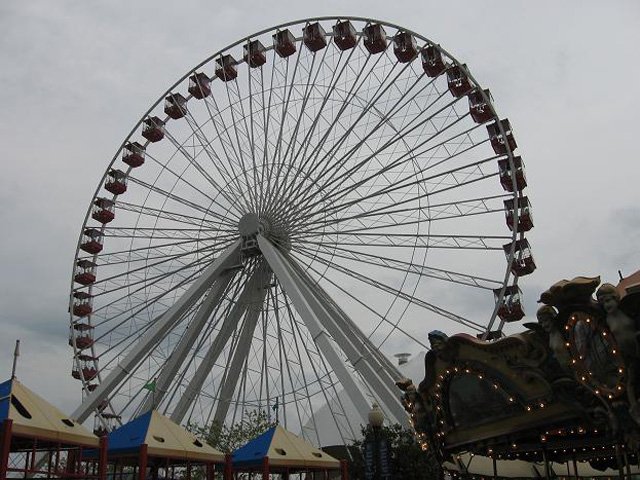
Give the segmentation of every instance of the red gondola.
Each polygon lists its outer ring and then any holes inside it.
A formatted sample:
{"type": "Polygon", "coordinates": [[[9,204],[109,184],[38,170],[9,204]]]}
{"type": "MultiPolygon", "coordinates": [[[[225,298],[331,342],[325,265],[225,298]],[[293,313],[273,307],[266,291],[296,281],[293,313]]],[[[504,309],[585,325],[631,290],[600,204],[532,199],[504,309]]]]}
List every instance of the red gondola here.
{"type": "Polygon", "coordinates": [[[417,43],[415,38],[411,33],[404,31],[399,31],[394,38],[394,54],[400,63],[408,63],[414,60],[418,54],[417,43]]]}
{"type": "Polygon", "coordinates": [[[481,124],[491,120],[494,116],[493,112],[489,103],[485,100],[485,96],[491,102],[491,96],[490,91],[487,89],[482,92],[479,90],[475,90],[468,95],[470,113],[472,118],[476,123],[481,124]]]}
{"type": "Polygon", "coordinates": [[[73,315],[80,317],[86,316],[92,313],[92,297],[89,293],[82,291],[76,291],[73,295],[75,299],[72,310],[73,315]]]}
{"type": "Polygon", "coordinates": [[[95,200],[92,214],[92,218],[101,223],[106,224],[112,221],[115,217],[115,203],[111,200],[102,197],[95,200]]]}
{"type": "Polygon", "coordinates": [[[306,25],[303,29],[303,42],[310,51],[315,52],[327,46],[326,36],[326,32],[319,22],[315,23],[306,25]]]}
{"type": "MultiPolygon", "coordinates": [[[[531,206],[528,200],[528,197],[518,197],[517,204],[519,209],[518,212],[517,231],[521,232],[530,231],[533,225],[531,210],[531,206]]],[[[515,205],[516,203],[514,199],[509,199],[504,201],[505,209],[506,223],[510,230],[514,230],[515,205]]]]}
{"type": "Polygon", "coordinates": [[[235,66],[237,62],[235,60],[231,55],[222,55],[216,59],[216,68],[215,73],[217,77],[223,81],[229,81],[235,79],[237,76],[237,71],[235,66]]]}
{"type": "Polygon", "coordinates": [[[421,50],[422,62],[423,68],[428,77],[437,77],[447,69],[441,53],[439,49],[433,45],[429,45],[421,50]]]}
{"type": "MultiPolygon", "coordinates": [[[[498,163],[500,179],[501,184],[506,191],[513,192],[514,190],[514,186],[512,178],[512,172],[510,163],[508,158],[498,160],[498,163]]],[[[515,170],[515,177],[516,183],[515,187],[518,191],[522,191],[527,185],[524,164],[521,156],[512,157],[515,170]]]]}
{"type": "MultiPolygon", "coordinates": [[[[536,268],[536,266],[531,251],[530,246],[527,239],[524,239],[515,241],[515,255],[511,271],[514,275],[521,276],[527,275],[533,272],[536,268]]],[[[510,243],[503,246],[503,248],[507,257],[510,255],[511,247],[510,243]]]]}
{"type": "Polygon", "coordinates": [[[74,323],[73,326],[72,335],[69,340],[69,344],[72,345],[75,339],[75,344],[78,349],[83,350],[90,347],[94,343],[93,337],[93,333],[94,327],[86,323],[74,323]]]}
{"type": "Polygon", "coordinates": [[[387,44],[387,40],[386,33],[382,25],[378,24],[370,24],[363,29],[364,43],[365,47],[369,52],[371,54],[377,54],[385,51],[387,44]]]}
{"type": "MultiPolygon", "coordinates": [[[[171,118],[176,120],[182,118],[186,115],[187,111],[187,107],[186,106],[187,102],[186,98],[182,95],[178,93],[173,93],[165,98],[164,107],[164,112],[171,118]]],[[[163,134],[164,137],[164,131],[163,134]]]]}
{"type": "Polygon", "coordinates": [[[289,56],[296,52],[295,38],[294,35],[287,29],[277,31],[273,36],[274,49],[279,56],[284,58],[289,56]]]}
{"type": "Polygon", "coordinates": [[[459,98],[466,94],[471,88],[471,84],[466,72],[466,65],[454,65],[447,69],[448,89],[457,98],[459,98]]]}
{"type": "Polygon", "coordinates": [[[337,22],[333,29],[334,38],[334,42],[339,49],[343,51],[352,48],[357,44],[356,30],[352,23],[347,20],[337,22]]]}
{"type": "MultiPolygon", "coordinates": [[[[487,129],[493,149],[496,154],[507,154],[507,147],[497,121],[487,126],[487,129]]],[[[506,136],[509,147],[512,152],[517,148],[517,144],[514,138],[510,123],[508,119],[504,119],[499,121],[506,136]]]]}
{"type": "Polygon", "coordinates": [[[105,182],[105,189],[115,195],[119,195],[125,193],[127,189],[127,175],[120,170],[112,169],[107,173],[107,178],[105,182]]]}
{"type": "Polygon", "coordinates": [[[97,375],[98,372],[95,366],[96,358],[88,355],[81,354],[77,356],[77,361],[72,370],[72,377],[76,379],[80,379],[84,378],[85,381],[89,381],[94,379],[97,375]]]}
{"type": "Polygon", "coordinates": [[[95,282],[96,278],[95,272],[96,264],[86,259],[78,260],[77,265],[78,269],[74,279],[77,283],[84,285],[89,285],[95,282]]]}
{"type": "Polygon", "coordinates": [[[145,160],[145,147],[136,142],[127,142],[123,148],[123,152],[122,161],[131,167],[134,168],[141,166],[145,160]]]}
{"type": "Polygon", "coordinates": [[[189,77],[188,91],[194,98],[199,99],[203,99],[211,94],[210,82],[211,82],[210,78],[203,72],[199,72],[189,77]]]}
{"type": "Polygon", "coordinates": [[[152,143],[158,142],[164,138],[165,131],[163,122],[160,118],[153,116],[155,117],[150,117],[144,120],[143,125],[142,136],[152,143]]]}
{"type": "Polygon", "coordinates": [[[93,254],[97,254],[104,248],[101,242],[102,238],[102,233],[100,230],[93,228],[86,228],[83,233],[83,237],[82,241],[80,245],[80,249],[88,253],[93,254]]]}
{"type": "Polygon", "coordinates": [[[93,392],[99,385],[97,384],[88,384],[86,387],[89,392],[93,392]]]}
{"type": "Polygon", "coordinates": [[[251,68],[261,67],[266,61],[265,48],[263,44],[258,40],[253,40],[244,45],[244,52],[243,56],[244,60],[248,63],[251,68]]]}
{"type": "MultiPolygon", "coordinates": [[[[513,322],[521,320],[525,315],[521,301],[521,291],[516,285],[512,285],[506,287],[502,300],[498,308],[497,316],[506,322],[513,322]]],[[[494,290],[494,296],[497,302],[501,288],[494,290]]]]}

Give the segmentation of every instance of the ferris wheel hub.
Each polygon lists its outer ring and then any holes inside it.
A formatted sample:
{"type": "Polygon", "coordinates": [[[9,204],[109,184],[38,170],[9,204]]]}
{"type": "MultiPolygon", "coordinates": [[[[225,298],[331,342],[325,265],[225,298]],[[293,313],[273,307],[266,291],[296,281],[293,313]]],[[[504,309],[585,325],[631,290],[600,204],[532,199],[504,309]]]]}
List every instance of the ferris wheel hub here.
{"type": "Polygon", "coordinates": [[[267,221],[260,218],[257,214],[253,213],[247,213],[239,220],[238,224],[238,228],[239,232],[242,237],[254,237],[258,234],[263,234],[267,233],[269,229],[269,225],[267,221]]]}

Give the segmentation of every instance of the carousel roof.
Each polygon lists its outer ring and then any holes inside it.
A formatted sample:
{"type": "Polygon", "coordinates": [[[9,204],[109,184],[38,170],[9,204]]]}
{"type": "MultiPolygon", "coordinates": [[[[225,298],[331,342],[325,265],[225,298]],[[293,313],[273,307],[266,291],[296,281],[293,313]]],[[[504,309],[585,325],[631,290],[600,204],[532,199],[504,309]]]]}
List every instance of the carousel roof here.
{"type": "Polygon", "coordinates": [[[96,436],[26,387],[16,379],[11,379],[0,384],[0,422],[10,418],[13,422],[12,431],[14,435],[31,437],[64,443],[85,445],[98,447],[100,441],[96,436]]]}
{"type": "Polygon", "coordinates": [[[336,469],[340,467],[339,461],[305,441],[299,438],[291,432],[279,426],[271,428],[234,452],[233,457],[233,465],[239,467],[261,465],[264,457],[268,457],[270,465],[286,467],[304,467],[309,468],[336,469]]]}
{"type": "Polygon", "coordinates": [[[220,462],[224,461],[224,454],[201,441],[191,433],[156,411],[150,411],[115,430],[108,435],[109,454],[135,454],[143,443],[147,445],[149,455],[167,457],[195,461],[205,461],[220,462]]]}

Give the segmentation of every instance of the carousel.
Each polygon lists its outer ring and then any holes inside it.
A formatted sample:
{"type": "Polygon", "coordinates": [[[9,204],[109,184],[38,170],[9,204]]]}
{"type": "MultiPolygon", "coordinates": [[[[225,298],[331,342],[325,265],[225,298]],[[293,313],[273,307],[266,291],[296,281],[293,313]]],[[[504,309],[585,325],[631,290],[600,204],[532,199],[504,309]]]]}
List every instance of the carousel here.
{"type": "Polygon", "coordinates": [[[450,336],[436,330],[429,334],[431,349],[425,357],[425,378],[417,387],[406,378],[397,383],[404,392],[403,402],[424,449],[432,449],[450,476],[466,478],[636,478],[640,473],[640,348],[638,344],[640,313],[640,271],[616,285],[601,282],[599,277],[579,277],[558,282],[541,294],[536,323],[525,323],[526,331],[491,341],[484,341],[465,334],[450,336]]]}

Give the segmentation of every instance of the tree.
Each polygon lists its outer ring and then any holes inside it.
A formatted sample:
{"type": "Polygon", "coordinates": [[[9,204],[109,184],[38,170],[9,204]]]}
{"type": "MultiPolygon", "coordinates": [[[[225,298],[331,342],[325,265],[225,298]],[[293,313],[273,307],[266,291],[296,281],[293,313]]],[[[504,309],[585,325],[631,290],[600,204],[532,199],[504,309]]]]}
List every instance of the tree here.
{"type": "Polygon", "coordinates": [[[277,422],[272,422],[266,412],[262,410],[255,410],[246,413],[240,422],[229,427],[222,425],[218,422],[214,420],[209,426],[201,426],[195,423],[188,423],[187,429],[213,447],[225,453],[231,453],[270,428],[276,426],[277,422]]]}
{"type": "MultiPolygon", "coordinates": [[[[423,451],[421,446],[416,439],[414,431],[399,424],[381,427],[380,436],[389,440],[391,445],[391,478],[401,480],[438,480],[443,478],[443,472],[440,464],[432,451],[423,451]]],[[[362,454],[355,458],[351,466],[351,478],[360,479],[365,479],[364,450],[365,440],[357,440],[353,445],[362,454]]],[[[364,439],[372,437],[373,433],[371,425],[362,427],[362,435],[364,439]]]]}

